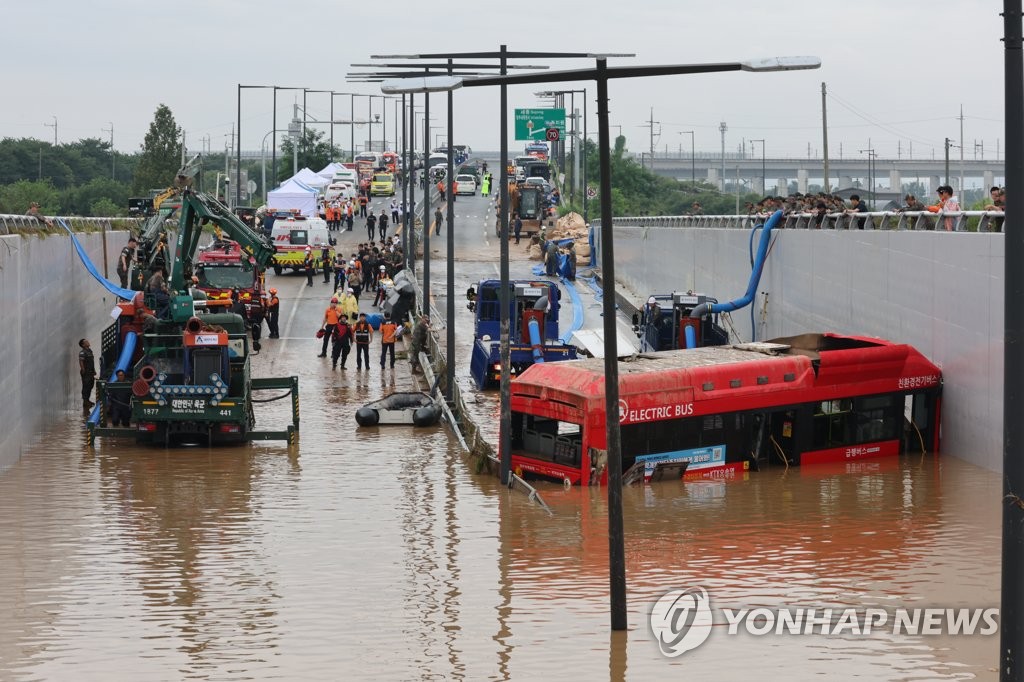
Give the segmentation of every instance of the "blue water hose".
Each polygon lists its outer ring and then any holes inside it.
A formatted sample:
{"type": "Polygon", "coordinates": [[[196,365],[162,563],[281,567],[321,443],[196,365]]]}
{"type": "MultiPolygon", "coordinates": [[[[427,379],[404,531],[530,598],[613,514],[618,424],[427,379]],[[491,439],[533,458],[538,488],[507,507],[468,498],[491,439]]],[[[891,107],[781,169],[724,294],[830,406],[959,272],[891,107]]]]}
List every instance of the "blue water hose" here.
{"type": "Polygon", "coordinates": [[[561,336],[560,341],[564,344],[568,344],[573,334],[577,331],[582,328],[584,321],[584,315],[582,301],[574,283],[562,277],[561,282],[568,292],[573,305],[573,321],[571,327],[561,336]]]}
{"type": "Polygon", "coordinates": [[[742,297],[723,303],[703,303],[695,307],[690,314],[690,318],[700,319],[707,313],[731,312],[750,304],[756,292],[766,259],[771,238],[771,233],[783,216],[781,209],[772,214],[763,226],[763,230],[746,292],[742,297]]]}
{"type": "MultiPolygon", "coordinates": [[[[137,336],[135,332],[127,332],[125,336],[121,352],[108,380],[110,383],[116,380],[117,371],[121,370],[127,372],[130,363],[135,351],[137,340],[137,336]]],[[[94,406],[87,420],[89,424],[94,426],[99,423],[100,413],[100,404],[94,406]]]]}
{"type": "Polygon", "coordinates": [[[539,325],[536,319],[530,319],[527,324],[529,337],[531,345],[534,363],[544,363],[543,345],[540,336],[540,332],[539,325]]]}
{"type": "Polygon", "coordinates": [[[111,282],[102,276],[96,267],[91,261],[81,244],[70,228],[62,218],[58,218],[59,224],[67,231],[80,258],[87,271],[103,286],[111,293],[123,299],[130,300],[136,295],[136,291],[129,289],[125,289],[111,282]]]}
{"type": "Polygon", "coordinates": [[[684,331],[686,346],[687,349],[691,349],[696,348],[696,336],[695,331],[693,326],[687,325],[684,331]]]}

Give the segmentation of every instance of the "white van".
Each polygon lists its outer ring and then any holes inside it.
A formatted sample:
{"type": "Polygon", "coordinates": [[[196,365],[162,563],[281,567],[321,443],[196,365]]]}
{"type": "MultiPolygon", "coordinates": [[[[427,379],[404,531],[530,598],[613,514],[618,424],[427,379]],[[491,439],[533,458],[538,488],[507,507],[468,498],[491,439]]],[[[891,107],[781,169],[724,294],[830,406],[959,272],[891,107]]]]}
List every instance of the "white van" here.
{"type": "Polygon", "coordinates": [[[334,181],[325,189],[324,196],[325,201],[329,202],[337,199],[341,200],[348,199],[355,199],[357,195],[355,188],[351,182],[343,181],[334,181]]]}

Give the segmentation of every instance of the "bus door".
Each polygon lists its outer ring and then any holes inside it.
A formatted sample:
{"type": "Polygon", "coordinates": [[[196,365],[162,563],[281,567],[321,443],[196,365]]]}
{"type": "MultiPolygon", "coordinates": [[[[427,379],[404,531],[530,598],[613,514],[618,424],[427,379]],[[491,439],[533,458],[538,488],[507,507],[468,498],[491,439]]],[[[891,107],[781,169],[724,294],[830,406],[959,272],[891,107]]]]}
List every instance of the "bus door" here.
{"type": "Polygon", "coordinates": [[[810,442],[812,419],[812,414],[806,406],[799,406],[764,413],[765,424],[764,429],[768,435],[767,442],[762,444],[761,452],[769,462],[786,465],[799,464],[800,453],[807,449],[810,442]]]}

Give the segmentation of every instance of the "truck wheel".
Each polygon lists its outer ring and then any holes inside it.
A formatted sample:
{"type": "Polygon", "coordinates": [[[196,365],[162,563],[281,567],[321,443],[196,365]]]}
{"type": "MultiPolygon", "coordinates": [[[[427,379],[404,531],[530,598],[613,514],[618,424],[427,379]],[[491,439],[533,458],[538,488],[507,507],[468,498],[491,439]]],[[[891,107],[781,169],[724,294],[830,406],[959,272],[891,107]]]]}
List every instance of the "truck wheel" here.
{"type": "Polygon", "coordinates": [[[274,265],[273,266],[273,270],[276,276],[277,275],[281,275],[282,273],[282,266],[276,264],[274,265]]]}

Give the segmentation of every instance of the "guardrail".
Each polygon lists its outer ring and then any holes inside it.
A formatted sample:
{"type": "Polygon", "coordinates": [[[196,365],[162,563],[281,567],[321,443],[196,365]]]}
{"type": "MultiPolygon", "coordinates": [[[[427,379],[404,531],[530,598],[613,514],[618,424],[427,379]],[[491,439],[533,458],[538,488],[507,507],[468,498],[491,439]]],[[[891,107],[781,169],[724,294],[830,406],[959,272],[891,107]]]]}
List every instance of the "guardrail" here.
{"type": "Polygon", "coordinates": [[[45,216],[42,221],[34,216],[9,214],[0,214],[0,234],[11,234],[15,232],[32,231],[45,231],[50,228],[44,221],[48,219],[53,222],[56,227],[61,219],[76,230],[90,227],[108,230],[118,226],[123,226],[129,228],[137,228],[141,223],[140,219],[119,217],[91,217],[69,216],[45,216]]]}
{"type": "MultiPolygon", "coordinates": [[[[822,216],[812,213],[792,213],[785,216],[779,227],[789,229],[855,229],[878,230],[931,230],[946,231],[946,226],[957,232],[1001,232],[1005,214],[1001,212],[981,211],[965,211],[932,213],[925,211],[885,211],[850,214],[846,213],[827,213],[822,216]]],[[[749,229],[764,222],[770,214],[746,215],[653,216],[613,218],[613,225],[621,226],[734,228],[749,229]]],[[[598,226],[601,220],[594,220],[593,225],[598,226]]]]}

